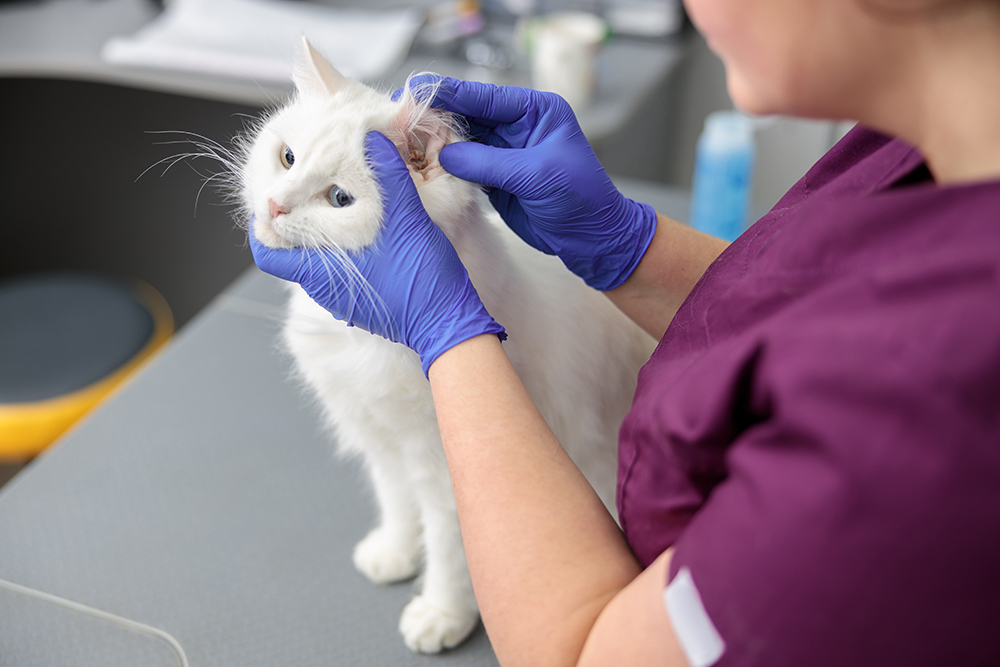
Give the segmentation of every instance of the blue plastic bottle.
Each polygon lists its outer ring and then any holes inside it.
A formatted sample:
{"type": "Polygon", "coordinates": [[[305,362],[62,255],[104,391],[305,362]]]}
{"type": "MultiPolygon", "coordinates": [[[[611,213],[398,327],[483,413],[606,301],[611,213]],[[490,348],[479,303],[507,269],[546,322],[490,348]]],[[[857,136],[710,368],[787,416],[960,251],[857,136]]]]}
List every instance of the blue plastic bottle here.
{"type": "Polygon", "coordinates": [[[752,120],[737,111],[721,111],[710,114],[698,142],[693,185],[691,223],[694,228],[721,238],[732,241],[746,229],[749,210],[755,152],[752,120]]]}

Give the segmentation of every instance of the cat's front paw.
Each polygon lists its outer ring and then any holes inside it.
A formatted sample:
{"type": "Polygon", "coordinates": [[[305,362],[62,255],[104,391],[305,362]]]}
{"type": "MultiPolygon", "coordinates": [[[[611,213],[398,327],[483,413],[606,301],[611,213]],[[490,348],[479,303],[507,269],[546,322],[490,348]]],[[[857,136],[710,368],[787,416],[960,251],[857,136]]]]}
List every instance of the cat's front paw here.
{"type": "Polygon", "coordinates": [[[353,556],[354,564],[358,570],[374,583],[382,585],[394,583],[410,579],[418,573],[420,565],[420,548],[418,540],[395,539],[384,528],[376,528],[356,545],[353,556]]]}
{"type": "Polygon", "coordinates": [[[477,624],[479,616],[477,612],[469,611],[450,613],[443,610],[426,601],[422,596],[417,596],[405,607],[400,620],[399,629],[407,646],[413,651],[423,653],[437,653],[446,648],[453,648],[467,638],[477,624]]]}

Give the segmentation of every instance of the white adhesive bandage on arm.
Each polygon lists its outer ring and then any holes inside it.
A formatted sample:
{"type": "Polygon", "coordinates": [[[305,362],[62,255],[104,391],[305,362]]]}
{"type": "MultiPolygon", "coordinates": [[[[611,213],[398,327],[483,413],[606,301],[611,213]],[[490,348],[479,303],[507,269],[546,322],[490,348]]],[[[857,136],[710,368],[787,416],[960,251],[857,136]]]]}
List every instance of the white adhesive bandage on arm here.
{"type": "Polygon", "coordinates": [[[689,569],[683,566],[663,592],[665,605],[677,638],[688,660],[692,667],[709,667],[717,662],[725,652],[725,643],[706,611],[689,569]]]}

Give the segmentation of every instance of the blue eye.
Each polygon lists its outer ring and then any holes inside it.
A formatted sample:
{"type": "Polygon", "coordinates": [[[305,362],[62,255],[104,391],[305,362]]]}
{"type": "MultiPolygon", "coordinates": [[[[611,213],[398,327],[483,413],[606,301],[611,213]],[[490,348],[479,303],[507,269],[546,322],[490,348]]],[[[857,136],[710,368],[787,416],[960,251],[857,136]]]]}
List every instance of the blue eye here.
{"type": "Polygon", "coordinates": [[[282,164],[286,169],[290,168],[294,163],[295,157],[292,151],[289,146],[284,146],[280,156],[282,164]]]}
{"type": "Polygon", "coordinates": [[[335,184],[329,191],[328,196],[331,203],[335,208],[341,208],[349,206],[354,203],[354,197],[335,184]]]}

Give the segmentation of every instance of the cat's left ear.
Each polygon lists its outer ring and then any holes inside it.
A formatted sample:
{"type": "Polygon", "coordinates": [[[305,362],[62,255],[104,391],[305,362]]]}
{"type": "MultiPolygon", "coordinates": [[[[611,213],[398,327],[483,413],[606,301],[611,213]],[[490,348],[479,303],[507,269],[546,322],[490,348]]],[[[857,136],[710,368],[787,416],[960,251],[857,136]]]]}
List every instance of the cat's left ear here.
{"type": "Polygon", "coordinates": [[[454,117],[447,112],[430,106],[430,100],[434,94],[437,82],[415,84],[412,74],[401,91],[396,103],[396,111],[383,132],[396,146],[411,170],[423,175],[425,179],[443,172],[438,161],[438,154],[443,147],[457,138],[460,133],[454,117]]]}
{"type": "Polygon", "coordinates": [[[348,83],[347,79],[316,51],[307,38],[303,36],[298,49],[293,75],[293,81],[300,95],[307,96],[328,96],[334,94],[348,83]]]}

